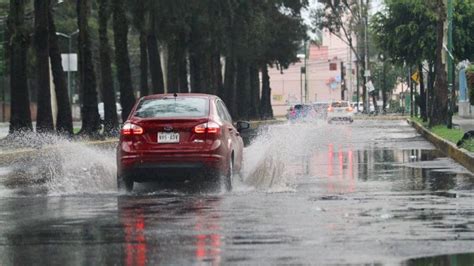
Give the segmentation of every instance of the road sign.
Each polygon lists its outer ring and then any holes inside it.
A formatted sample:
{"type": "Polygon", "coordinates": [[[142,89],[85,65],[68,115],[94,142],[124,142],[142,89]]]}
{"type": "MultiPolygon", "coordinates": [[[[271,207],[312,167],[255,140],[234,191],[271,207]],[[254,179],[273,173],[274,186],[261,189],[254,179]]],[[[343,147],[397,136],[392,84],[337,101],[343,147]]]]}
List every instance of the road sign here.
{"type": "Polygon", "coordinates": [[[68,72],[73,72],[78,71],[78,63],[77,54],[73,53],[69,54],[61,54],[62,60],[63,71],[68,72]]]}
{"type": "Polygon", "coordinates": [[[375,88],[372,82],[373,81],[368,81],[366,84],[366,85],[368,92],[371,92],[375,90],[375,88]]]}
{"type": "Polygon", "coordinates": [[[417,70],[411,77],[413,81],[415,81],[418,85],[420,82],[420,74],[417,70]]]}

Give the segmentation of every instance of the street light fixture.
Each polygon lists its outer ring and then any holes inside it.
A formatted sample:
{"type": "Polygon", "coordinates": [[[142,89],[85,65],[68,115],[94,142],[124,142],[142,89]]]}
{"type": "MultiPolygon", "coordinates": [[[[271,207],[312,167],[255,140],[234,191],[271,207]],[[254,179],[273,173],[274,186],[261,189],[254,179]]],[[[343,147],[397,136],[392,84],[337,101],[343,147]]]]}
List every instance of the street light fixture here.
{"type": "Polygon", "coordinates": [[[72,41],[72,37],[80,32],[77,30],[69,34],[62,33],[60,32],[56,32],[56,35],[59,36],[63,37],[68,39],[68,64],[67,79],[67,83],[68,91],[71,103],[72,103],[72,99],[71,82],[71,61],[72,41]]]}

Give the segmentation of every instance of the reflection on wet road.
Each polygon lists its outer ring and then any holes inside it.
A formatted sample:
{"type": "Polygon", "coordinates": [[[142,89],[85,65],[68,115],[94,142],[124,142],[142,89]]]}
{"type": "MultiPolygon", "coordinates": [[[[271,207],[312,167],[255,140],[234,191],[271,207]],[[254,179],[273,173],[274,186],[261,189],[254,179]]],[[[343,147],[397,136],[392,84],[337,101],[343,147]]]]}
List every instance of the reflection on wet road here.
{"type": "Polygon", "coordinates": [[[472,263],[474,250],[474,176],[462,167],[438,152],[403,121],[357,121],[352,125],[300,124],[277,125],[264,130],[245,151],[245,169],[229,194],[221,191],[203,192],[192,187],[181,189],[142,185],[131,195],[114,192],[114,151],[104,151],[75,146],[53,157],[60,167],[43,158],[22,160],[0,168],[0,260],[6,265],[52,264],[57,265],[84,264],[152,265],[161,264],[187,265],[192,264],[315,264],[406,263],[410,265],[424,265],[455,260],[472,263]]]}

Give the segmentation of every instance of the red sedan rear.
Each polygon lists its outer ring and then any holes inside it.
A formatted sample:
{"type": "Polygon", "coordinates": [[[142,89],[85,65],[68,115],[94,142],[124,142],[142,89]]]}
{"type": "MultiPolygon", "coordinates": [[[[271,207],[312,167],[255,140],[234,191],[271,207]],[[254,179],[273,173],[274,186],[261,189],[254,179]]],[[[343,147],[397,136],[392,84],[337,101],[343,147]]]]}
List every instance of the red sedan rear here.
{"type": "Polygon", "coordinates": [[[230,115],[223,101],[218,96],[202,94],[161,94],[143,97],[137,102],[123,126],[117,151],[117,180],[119,189],[132,190],[134,182],[141,182],[158,180],[165,181],[174,181],[178,179],[214,178],[218,181],[223,181],[227,189],[231,189],[233,173],[239,172],[242,166],[242,160],[243,142],[239,131],[248,128],[249,124],[241,121],[234,126],[230,115]]]}

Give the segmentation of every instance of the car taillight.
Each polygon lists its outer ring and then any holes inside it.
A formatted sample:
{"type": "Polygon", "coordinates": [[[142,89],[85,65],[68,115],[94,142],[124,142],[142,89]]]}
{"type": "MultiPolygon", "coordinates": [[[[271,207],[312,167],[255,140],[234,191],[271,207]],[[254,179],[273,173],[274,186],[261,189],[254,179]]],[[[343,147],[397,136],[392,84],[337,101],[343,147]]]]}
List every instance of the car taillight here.
{"type": "Polygon", "coordinates": [[[208,122],[195,126],[194,128],[194,132],[197,134],[202,134],[206,133],[213,134],[219,134],[220,132],[220,127],[217,123],[213,122],[208,122]]]}
{"type": "Polygon", "coordinates": [[[328,110],[328,112],[333,112],[333,108],[331,107],[329,107],[328,110]]]}
{"type": "Polygon", "coordinates": [[[353,108],[349,107],[346,109],[346,111],[351,112],[353,111],[353,108]]]}
{"type": "Polygon", "coordinates": [[[130,123],[125,123],[121,130],[121,135],[127,135],[125,136],[136,135],[140,135],[144,133],[144,132],[143,128],[137,125],[130,123]]]}

